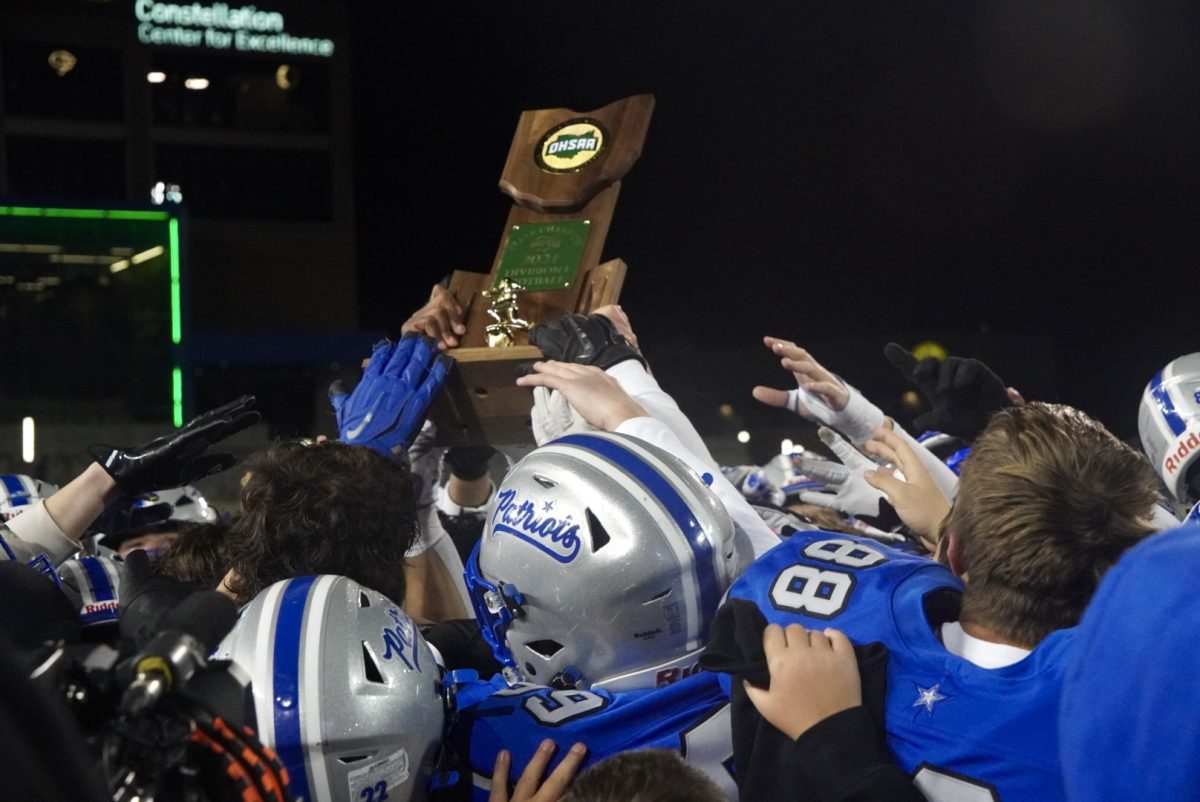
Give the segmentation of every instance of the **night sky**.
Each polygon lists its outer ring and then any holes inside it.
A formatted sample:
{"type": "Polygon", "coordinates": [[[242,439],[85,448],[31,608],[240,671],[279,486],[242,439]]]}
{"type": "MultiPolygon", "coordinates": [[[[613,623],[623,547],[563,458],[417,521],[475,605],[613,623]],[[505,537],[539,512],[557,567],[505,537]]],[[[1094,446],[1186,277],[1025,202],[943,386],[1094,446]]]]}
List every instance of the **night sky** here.
{"type": "Polygon", "coordinates": [[[425,299],[429,285],[453,269],[489,270],[510,202],[496,187],[520,110],[559,107],[588,111],[628,95],[650,91],[658,100],[642,158],[626,178],[605,252],[630,264],[622,299],[663,382],[705,429],[717,404],[728,399],[738,408],[738,425],[768,425],[773,411],[755,409],[748,390],[755,383],[787,383],[758,339],[765,333],[796,339],[891,412],[905,384],[881,356],[884,343],[936,339],[956,354],[980,356],[1029,397],[1077,404],[1124,436],[1135,434],[1138,397],[1148,378],[1171,358],[1198,349],[1189,301],[1200,231],[1195,222],[1200,171],[1200,8],[1185,2],[827,3],[481,3],[453,0],[433,3],[352,3],[361,323],[368,328],[396,326],[425,299]]]}

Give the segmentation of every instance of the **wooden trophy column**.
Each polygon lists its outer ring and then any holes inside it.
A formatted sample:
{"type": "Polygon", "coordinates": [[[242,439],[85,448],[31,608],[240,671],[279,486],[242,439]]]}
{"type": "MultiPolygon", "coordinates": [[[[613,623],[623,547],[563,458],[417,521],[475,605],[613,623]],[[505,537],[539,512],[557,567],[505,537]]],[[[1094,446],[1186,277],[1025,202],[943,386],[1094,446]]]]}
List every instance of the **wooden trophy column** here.
{"type": "Polygon", "coordinates": [[[451,353],[457,364],[431,413],[442,441],[449,444],[516,444],[533,442],[530,424],[531,392],[514,384],[520,364],[543,357],[528,341],[528,330],[504,322],[543,324],[570,312],[588,313],[601,306],[616,302],[626,274],[626,265],[619,259],[599,263],[623,178],[640,156],[654,105],[653,95],[637,95],[584,114],[563,108],[522,112],[499,185],[514,201],[490,274],[455,270],[448,287],[464,310],[465,333],[451,353]],[[516,293],[516,308],[506,313],[497,297],[510,282],[523,289],[516,293]],[[511,343],[488,346],[489,338],[511,343]]]}

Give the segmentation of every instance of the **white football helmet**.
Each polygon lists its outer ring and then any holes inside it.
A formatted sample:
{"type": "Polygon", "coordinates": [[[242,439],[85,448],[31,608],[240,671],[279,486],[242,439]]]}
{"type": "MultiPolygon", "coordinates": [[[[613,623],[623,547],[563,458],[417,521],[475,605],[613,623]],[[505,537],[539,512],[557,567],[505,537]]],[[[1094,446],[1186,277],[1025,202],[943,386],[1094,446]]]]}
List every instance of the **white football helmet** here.
{"type": "Polygon", "coordinates": [[[289,772],[292,794],[306,800],[360,802],[364,799],[423,800],[443,732],[445,709],[438,666],[433,653],[413,622],[388,598],[345,577],[309,576],[280,581],[263,590],[243,611],[238,623],[213,654],[216,659],[230,659],[250,675],[257,731],[264,744],[272,746],[289,772]]]}
{"type": "Polygon", "coordinates": [[[1174,360],[1153,377],[1143,392],[1138,417],[1139,434],[1145,452],[1171,494],[1181,502],[1192,503],[1200,500],[1200,385],[1200,353],[1193,353],[1174,360]]]}
{"type": "Polygon", "coordinates": [[[691,672],[707,639],[710,623],[734,572],[733,523],[720,501],[691,469],[675,457],[636,438],[613,434],[572,434],[533,450],[507,474],[489,511],[484,533],[466,567],[467,582],[480,626],[510,683],[525,681],[561,687],[645,688],[671,682],[691,672]]]}

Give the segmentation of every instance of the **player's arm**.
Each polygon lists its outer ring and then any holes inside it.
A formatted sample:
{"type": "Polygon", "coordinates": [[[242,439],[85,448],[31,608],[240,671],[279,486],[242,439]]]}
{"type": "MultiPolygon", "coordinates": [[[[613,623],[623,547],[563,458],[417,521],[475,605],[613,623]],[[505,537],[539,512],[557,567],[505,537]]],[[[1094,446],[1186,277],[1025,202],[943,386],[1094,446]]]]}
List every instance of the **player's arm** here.
{"type": "Polygon", "coordinates": [[[751,507],[739,491],[714,467],[690,451],[664,422],[650,416],[642,405],[625,391],[617,380],[600,367],[550,361],[534,362],[533,372],[516,380],[519,386],[548,388],[559,392],[584,420],[601,430],[633,435],[678,456],[700,475],[709,474],[712,478],[711,487],[726,507],[737,528],[744,534],[747,547],[755,558],[779,543],[778,539],[751,507]]]}
{"type": "Polygon", "coordinates": [[[254,396],[245,396],[230,403],[196,417],[179,429],[135,447],[90,446],[87,452],[96,460],[74,479],[51,496],[8,523],[6,530],[0,532],[0,557],[25,561],[44,555],[56,566],[81,547],[79,541],[88,527],[108,506],[122,495],[133,496],[159,489],[184,485],[232,466],[237,460],[229,453],[205,453],[209,447],[258,421],[260,415],[252,409],[254,396]]]}
{"type": "MultiPolygon", "coordinates": [[[[762,403],[789,409],[797,414],[839,431],[858,447],[870,439],[874,430],[884,425],[884,416],[881,410],[858,391],[821,365],[809,352],[792,342],[765,336],[764,343],[780,360],[781,366],[792,374],[798,387],[788,390],[759,386],[753,389],[753,396],[762,403]]],[[[957,487],[957,476],[899,426],[893,426],[896,433],[908,443],[946,496],[953,497],[957,487]]]]}

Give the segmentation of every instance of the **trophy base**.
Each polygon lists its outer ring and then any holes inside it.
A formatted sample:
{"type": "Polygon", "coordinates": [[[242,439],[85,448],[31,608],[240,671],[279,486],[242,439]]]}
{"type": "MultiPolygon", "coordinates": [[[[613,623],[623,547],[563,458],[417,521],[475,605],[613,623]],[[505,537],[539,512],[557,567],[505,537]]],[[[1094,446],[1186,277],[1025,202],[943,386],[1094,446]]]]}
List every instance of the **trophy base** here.
{"type": "MultiPolygon", "coordinates": [[[[490,285],[491,275],[458,270],[452,274],[448,287],[463,309],[467,333],[461,338],[464,344],[446,352],[457,361],[443,389],[430,410],[430,417],[438,429],[438,445],[528,445],[534,442],[530,419],[532,392],[515,384],[520,364],[544,358],[541,351],[528,343],[528,332],[517,330],[511,332],[517,344],[501,347],[487,347],[485,333],[488,320],[486,299],[481,295],[490,285]]],[[[618,258],[594,267],[578,276],[570,291],[528,293],[521,301],[521,312],[535,321],[550,321],[571,310],[586,314],[601,306],[616,302],[627,271],[625,263],[618,258]]]]}
{"type": "Polygon", "coordinates": [[[475,347],[456,348],[450,352],[457,362],[444,387],[431,409],[430,416],[437,428],[437,442],[442,445],[502,445],[532,443],[533,439],[530,417],[532,394],[529,388],[519,387],[515,383],[520,365],[543,358],[541,351],[532,345],[516,345],[503,348],[475,347]]]}

